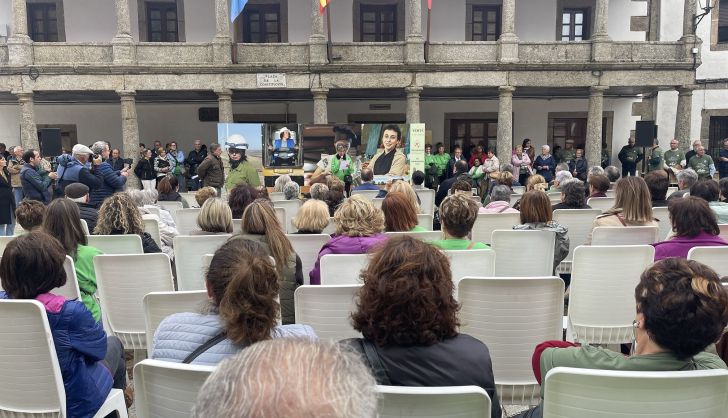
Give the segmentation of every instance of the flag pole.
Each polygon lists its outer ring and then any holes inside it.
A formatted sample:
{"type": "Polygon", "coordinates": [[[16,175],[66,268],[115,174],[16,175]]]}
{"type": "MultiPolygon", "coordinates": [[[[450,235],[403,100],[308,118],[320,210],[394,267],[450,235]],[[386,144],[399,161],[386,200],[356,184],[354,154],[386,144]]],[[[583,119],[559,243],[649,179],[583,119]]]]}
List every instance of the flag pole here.
{"type": "Polygon", "coordinates": [[[327,59],[328,63],[331,63],[332,57],[332,35],[330,9],[330,4],[327,4],[326,7],[327,32],[328,37],[327,42],[327,59]]]}

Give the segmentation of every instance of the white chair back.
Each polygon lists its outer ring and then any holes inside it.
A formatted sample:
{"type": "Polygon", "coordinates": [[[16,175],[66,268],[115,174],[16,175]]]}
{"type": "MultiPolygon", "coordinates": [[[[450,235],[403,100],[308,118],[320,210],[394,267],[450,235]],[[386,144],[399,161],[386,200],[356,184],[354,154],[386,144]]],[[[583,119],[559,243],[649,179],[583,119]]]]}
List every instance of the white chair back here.
{"type": "Polygon", "coordinates": [[[294,250],[301,260],[302,270],[304,277],[304,284],[309,284],[310,279],[308,274],[314,267],[320,251],[324,244],[329,241],[331,237],[326,234],[286,234],[294,250]]]}
{"type": "Polygon", "coordinates": [[[554,268],[554,255],[555,233],[551,231],[529,230],[495,230],[493,235],[491,248],[496,252],[496,264],[495,277],[535,277],[552,276],[554,268]]]}
{"type": "Polygon", "coordinates": [[[666,199],[668,198],[674,193],[678,191],[678,187],[672,186],[670,188],[669,186],[666,195],[666,199]]]}
{"type": "Polygon", "coordinates": [[[175,252],[175,266],[178,290],[205,290],[204,277],[205,272],[202,265],[202,255],[207,254],[212,254],[232,236],[224,233],[224,235],[209,235],[191,236],[179,235],[174,238],[173,245],[175,252]]]}
{"type": "Polygon", "coordinates": [[[351,194],[352,196],[357,195],[359,195],[366,198],[370,200],[374,199],[378,195],[380,191],[378,190],[352,190],[351,194]]]}
{"type": "Polygon", "coordinates": [[[525,193],[525,186],[512,186],[512,191],[514,194],[518,194],[521,195],[525,193]]]}
{"type": "MultiPolygon", "coordinates": [[[[242,219],[233,219],[233,235],[241,234],[242,232],[242,219]]],[[[279,218],[279,222],[280,221],[282,217],[283,221],[285,218],[285,213],[282,209],[278,208],[276,211],[276,216],[278,219],[279,209],[281,214],[281,218],[279,218]]]]}
{"type": "Polygon", "coordinates": [[[466,418],[487,418],[491,416],[491,400],[486,391],[480,387],[476,386],[424,387],[386,386],[378,385],[377,390],[379,397],[377,410],[379,418],[418,418],[422,417],[433,418],[449,418],[453,417],[466,418]]]}
{"type": "Polygon", "coordinates": [[[66,255],[63,267],[66,273],[66,283],[62,286],[54,289],[50,292],[59,295],[69,300],[80,299],[81,295],[78,283],[77,276],[75,269],[75,264],[73,260],[70,256],[66,255]]]}
{"type": "Polygon", "coordinates": [[[167,317],[175,313],[192,312],[199,312],[209,299],[206,291],[201,290],[199,291],[185,291],[151,292],[144,296],[143,303],[146,339],[149,343],[147,346],[147,357],[152,359],[153,339],[154,335],[160,323],[167,317]]]}
{"type": "Polygon", "coordinates": [[[423,228],[427,231],[433,231],[433,215],[431,214],[418,214],[417,217],[418,222],[418,226],[422,227],[423,228]]]}
{"type": "Polygon", "coordinates": [[[161,215],[160,209],[157,207],[150,205],[143,208],[139,208],[141,209],[139,210],[144,209],[149,212],[149,214],[155,215],[159,218],[161,215]]]}
{"type": "Polygon", "coordinates": [[[564,283],[559,277],[504,278],[468,277],[461,280],[458,289],[458,298],[462,306],[460,316],[462,324],[461,331],[478,339],[487,345],[490,352],[498,394],[504,404],[534,405],[539,402],[540,388],[533,375],[531,360],[534,347],[544,341],[561,340],[563,331],[564,291],[564,283]]]}
{"type": "Polygon", "coordinates": [[[166,210],[170,212],[170,213],[174,218],[176,210],[181,209],[183,208],[183,204],[181,202],[175,201],[158,201],[157,203],[161,208],[166,210]]]}
{"type": "Polygon", "coordinates": [[[281,224],[283,228],[283,233],[293,233],[297,232],[297,228],[293,225],[291,221],[297,214],[301,204],[301,202],[298,198],[293,200],[276,200],[272,202],[275,207],[279,207],[284,209],[285,213],[285,218],[284,223],[281,224]]]}
{"type": "Polygon", "coordinates": [[[609,198],[613,198],[616,197],[616,191],[612,189],[605,191],[605,196],[609,198]]]}
{"type": "Polygon", "coordinates": [[[15,238],[17,237],[13,236],[0,236],[0,256],[2,256],[3,251],[4,253],[5,248],[9,242],[15,238]]]}
{"type": "Polygon", "coordinates": [[[161,291],[166,292],[173,291],[173,281],[169,257],[161,252],[152,254],[128,255],[99,255],[94,257],[94,265],[98,287],[98,293],[103,314],[107,319],[112,333],[120,338],[126,349],[143,350],[147,348],[145,318],[144,320],[143,299],[148,293],[161,291]]]}
{"type": "Polygon", "coordinates": [[[561,263],[568,266],[560,271],[566,273],[570,272],[571,266],[571,261],[573,257],[573,251],[577,246],[585,244],[592,229],[594,219],[602,213],[597,209],[558,209],[553,211],[553,219],[563,226],[567,227],[570,247],[566,259],[561,263]]]}
{"type": "Polygon", "coordinates": [[[720,233],[720,237],[724,239],[724,240],[728,242],[728,224],[719,224],[720,233]]]}
{"type": "Polygon", "coordinates": [[[594,209],[598,209],[604,212],[614,207],[615,202],[616,198],[612,197],[595,197],[587,199],[587,205],[594,209]]]}
{"type": "Polygon", "coordinates": [[[489,244],[491,243],[492,235],[493,231],[498,230],[510,230],[515,225],[520,224],[520,213],[498,213],[494,214],[488,213],[479,213],[474,224],[472,231],[472,240],[478,242],[489,244]]]}
{"type": "Polygon", "coordinates": [[[142,254],[143,250],[142,241],[140,235],[130,234],[125,235],[87,235],[88,245],[96,248],[100,250],[105,254],[142,254]]]}
{"type": "Polygon", "coordinates": [[[368,254],[327,254],[320,258],[320,279],[322,285],[349,285],[362,284],[359,277],[360,271],[368,265],[368,254]]]}
{"type": "Polygon", "coordinates": [[[161,234],[160,234],[158,217],[154,215],[143,215],[144,228],[145,232],[149,233],[152,238],[161,249],[161,234]]]}
{"type": "Polygon", "coordinates": [[[328,225],[323,229],[322,234],[326,234],[331,235],[335,233],[336,231],[336,227],[333,216],[332,218],[331,216],[329,219],[328,225]]]}
{"type": "Polygon", "coordinates": [[[693,247],[688,253],[688,260],[694,260],[707,265],[717,272],[719,277],[728,276],[728,246],[708,246],[704,247],[693,247]]]}
{"type": "Polygon", "coordinates": [[[632,337],[632,324],[636,312],[634,296],[634,290],[641,274],[654,260],[654,247],[647,245],[613,246],[591,246],[580,246],[575,249],[571,277],[568,317],[567,340],[600,344],[614,344],[630,342],[632,337]]]}
{"type": "Polygon", "coordinates": [[[197,218],[201,210],[202,209],[196,208],[190,208],[186,209],[178,209],[175,213],[175,218],[176,228],[179,235],[189,235],[192,231],[200,229],[197,223],[197,218]]]}
{"type": "Polygon", "coordinates": [[[88,227],[88,223],[84,219],[80,219],[82,228],[85,234],[86,235],[90,235],[90,232],[88,227]]]}
{"type": "Polygon", "coordinates": [[[285,200],[285,196],[283,192],[270,192],[269,195],[269,199],[272,201],[280,201],[285,200]]]}
{"type": "Polygon", "coordinates": [[[623,417],[671,417],[714,418],[725,417],[728,400],[728,371],[722,369],[686,371],[648,372],[622,371],[557,367],[546,373],[543,412],[543,418],[566,418],[587,417],[600,418],[623,417]]]}
{"type": "Polygon", "coordinates": [[[434,215],[435,201],[435,191],[430,189],[416,189],[415,192],[420,200],[420,207],[423,213],[428,214],[434,215]]]}
{"type": "Polygon", "coordinates": [[[204,254],[202,257],[202,268],[203,272],[207,271],[208,270],[214,256],[214,254],[204,254]]]}
{"type": "Polygon", "coordinates": [[[407,235],[425,242],[435,241],[436,240],[440,240],[444,238],[441,231],[426,231],[422,232],[386,232],[386,235],[393,237],[396,236],[407,235]]]}
{"type": "Polygon", "coordinates": [[[200,206],[195,198],[195,192],[183,192],[185,193],[180,193],[180,195],[188,204],[189,208],[196,208],[200,207],[200,206]]]}
{"type": "Polygon", "coordinates": [[[651,244],[659,241],[659,227],[655,226],[616,226],[612,227],[601,226],[594,228],[593,232],[591,245],[603,246],[614,245],[636,245],[651,244]]]}
{"type": "Polygon", "coordinates": [[[318,285],[305,285],[297,288],[294,294],[295,315],[296,323],[301,324],[306,324],[312,327],[319,338],[339,341],[348,338],[360,338],[361,334],[353,328],[350,322],[350,315],[356,308],[356,295],[361,285],[340,285],[336,286],[318,285]]]}
{"type": "Polygon", "coordinates": [[[375,198],[371,200],[373,204],[376,208],[381,209],[384,198],[375,198]]]}
{"type": "Polygon", "coordinates": [[[672,232],[672,225],[670,220],[668,208],[666,207],[656,207],[652,209],[653,217],[657,219],[659,223],[658,241],[662,241],[666,239],[668,235],[672,232]]]}
{"type": "Polygon", "coordinates": [[[207,366],[175,363],[166,361],[154,360],[143,360],[134,367],[135,410],[138,418],[153,418],[157,417],[174,418],[188,418],[192,416],[191,411],[196,401],[198,393],[211,373],[215,370],[216,366],[207,366]]]}
{"type": "Polygon", "coordinates": [[[448,250],[444,251],[450,260],[452,278],[455,288],[455,294],[457,298],[458,282],[465,277],[495,277],[495,272],[496,256],[495,251],[488,249],[472,249],[470,250],[448,250]]]}

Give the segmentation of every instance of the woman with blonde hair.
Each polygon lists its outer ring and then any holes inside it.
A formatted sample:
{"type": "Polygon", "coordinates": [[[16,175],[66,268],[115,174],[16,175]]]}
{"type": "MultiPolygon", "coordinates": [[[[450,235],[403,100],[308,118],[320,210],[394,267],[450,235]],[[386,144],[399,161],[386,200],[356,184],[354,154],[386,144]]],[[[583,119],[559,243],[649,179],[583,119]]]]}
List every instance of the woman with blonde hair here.
{"type": "Polygon", "coordinates": [[[396,181],[389,187],[388,194],[393,192],[398,193],[403,193],[414,206],[416,210],[416,213],[422,213],[420,206],[419,198],[412,187],[408,182],[402,181],[396,181]]]}
{"type": "Polygon", "coordinates": [[[652,216],[651,196],[647,184],[641,177],[633,176],[628,176],[618,180],[615,186],[615,202],[614,206],[603,214],[599,216],[594,220],[592,229],[587,238],[586,245],[591,244],[593,231],[595,227],[604,226],[615,226],[619,227],[636,226],[659,226],[658,221],[652,216]]]}
{"type": "Polygon", "coordinates": [[[384,217],[382,211],[375,207],[370,200],[360,195],[354,195],[340,205],[334,215],[334,221],[336,225],[336,233],[321,249],[314,267],[309,275],[311,285],[321,285],[320,268],[320,261],[323,256],[329,254],[364,254],[371,248],[384,241],[388,238],[382,232],[384,228],[384,217]]]}
{"type": "Polygon", "coordinates": [[[294,292],[297,287],[303,284],[302,264],[300,258],[295,252],[278,221],[271,202],[265,199],[257,199],[245,208],[242,218],[242,237],[260,243],[269,255],[274,259],[276,269],[279,275],[280,297],[283,324],[295,324],[294,309],[294,292]]]}
{"type": "Polygon", "coordinates": [[[329,220],[329,211],[328,206],[324,201],[315,199],[309,199],[300,207],[296,215],[292,220],[293,225],[298,229],[297,234],[321,234],[323,230],[327,227],[329,220]]]}
{"type": "Polygon", "coordinates": [[[197,224],[200,229],[192,231],[190,235],[212,235],[231,234],[233,231],[232,211],[226,202],[220,198],[214,197],[205,201],[197,218],[197,224]]]}
{"type": "Polygon", "coordinates": [[[132,234],[139,235],[142,240],[142,244],[144,253],[158,253],[162,252],[152,237],[148,233],[144,231],[144,224],[140,211],[129,195],[123,192],[118,192],[104,200],[98,212],[98,218],[96,226],[93,233],[97,235],[121,235],[132,234]]]}
{"type": "Polygon", "coordinates": [[[539,175],[533,175],[528,178],[526,185],[526,191],[535,190],[546,191],[548,188],[548,184],[543,176],[539,175]]]}

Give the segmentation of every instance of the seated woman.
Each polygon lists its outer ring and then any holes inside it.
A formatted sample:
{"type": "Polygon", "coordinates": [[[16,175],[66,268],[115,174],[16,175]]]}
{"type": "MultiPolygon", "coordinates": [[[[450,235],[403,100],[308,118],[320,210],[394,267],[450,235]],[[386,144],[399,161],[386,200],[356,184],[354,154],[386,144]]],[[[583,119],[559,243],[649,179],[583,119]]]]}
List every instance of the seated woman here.
{"type": "Polygon", "coordinates": [[[197,224],[200,229],[191,231],[189,235],[217,235],[232,234],[233,230],[233,224],[232,211],[226,202],[220,198],[214,197],[207,200],[203,205],[197,218],[197,224]]]}
{"type": "Polygon", "coordinates": [[[23,200],[17,203],[15,213],[16,223],[26,232],[32,231],[42,227],[42,223],[46,212],[46,207],[42,202],[34,200],[23,200]]]}
{"type": "Polygon", "coordinates": [[[328,204],[330,216],[333,217],[335,212],[346,198],[344,190],[346,185],[335,177],[330,177],[328,180],[328,186],[329,190],[325,193],[324,201],[328,204]]]}
{"type": "Polygon", "coordinates": [[[112,388],[124,389],[128,407],[132,403],[131,388],[126,389],[126,372],[123,346],[119,339],[113,336],[107,338],[101,323],[94,319],[91,313],[81,301],[65,299],[50,292],[55,288],[63,286],[67,278],[63,267],[66,254],[62,245],[52,236],[44,232],[36,231],[20,236],[9,242],[0,261],[0,283],[5,291],[0,291],[0,299],[34,299],[44,304],[65,388],[66,417],[92,418],[105,401],[112,388]]]}
{"type": "Polygon", "coordinates": [[[74,265],[82,301],[97,322],[101,320],[101,310],[94,296],[97,290],[97,285],[93,260],[94,256],[102,254],[98,248],[88,246],[88,241],[81,223],[78,205],[68,199],[55,199],[48,205],[43,223],[43,231],[57,238],[63,247],[65,252],[74,260],[74,265]]]}
{"type": "Polygon", "coordinates": [[[720,195],[720,189],[718,183],[711,179],[697,182],[690,189],[690,195],[693,196],[699,197],[707,201],[710,208],[715,214],[718,224],[724,224],[728,223],[728,203],[721,202],[719,201],[720,195]]]}
{"type": "Polygon", "coordinates": [[[126,192],[119,192],[104,200],[98,212],[98,219],[96,227],[93,232],[97,235],[120,235],[131,234],[140,235],[144,253],[158,253],[162,252],[150,234],[144,231],[144,225],[140,211],[126,192]]]}
{"type": "Polygon", "coordinates": [[[431,242],[431,244],[441,249],[446,250],[486,249],[490,247],[483,243],[470,241],[468,237],[476,221],[479,209],[478,205],[472,197],[462,193],[456,193],[444,199],[439,208],[441,227],[444,239],[431,242]]]}
{"type": "MultiPolygon", "coordinates": [[[[197,203],[197,207],[201,207],[207,199],[217,196],[217,191],[212,187],[203,187],[197,190],[195,194],[195,200],[197,203]]],[[[232,194],[232,190],[230,193],[232,194]]]]}
{"type": "MultiPolygon", "coordinates": [[[[580,346],[572,343],[559,341],[548,341],[537,346],[533,358],[534,373],[540,384],[548,371],[556,367],[565,367],[628,371],[669,371],[725,369],[727,365],[716,355],[705,351],[707,347],[719,339],[728,321],[728,296],[718,276],[713,270],[699,262],[676,258],[667,258],[656,263],[643,272],[635,291],[636,309],[634,355],[628,356],[603,348],[588,345],[580,346]]],[[[538,418],[542,416],[541,405],[525,413],[521,417],[538,418]]]]}
{"type": "Polygon", "coordinates": [[[290,181],[284,185],[283,190],[285,200],[295,200],[299,199],[300,193],[300,186],[295,181],[290,181]]]}
{"type": "Polygon", "coordinates": [[[292,219],[292,223],[298,230],[297,234],[321,234],[324,229],[328,226],[329,220],[329,212],[328,207],[325,202],[315,199],[309,199],[300,207],[296,215],[292,219]]]}
{"type": "Polygon", "coordinates": [[[609,178],[605,175],[592,175],[588,177],[589,193],[589,198],[596,197],[607,197],[606,192],[609,190],[610,184],[609,178]]]}
{"type": "Polygon", "coordinates": [[[279,291],[278,274],[263,246],[256,242],[237,236],[230,239],[216,251],[206,275],[206,287],[210,300],[209,305],[197,313],[180,313],[169,316],[161,322],[154,336],[152,358],[161,360],[214,366],[224,359],[259,341],[275,338],[294,337],[316,339],[314,331],[308,325],[275,325],[281,309],[276,299],[279,291]],[[218,341],[194,358],[190,355],[204,345],[218,341]]]}
{"type": "MultiPolygon", "coordinates": [[[[387,193],[403,193],[410,201],[415,207],[418,214],[422,212],[420,204],[421,204],[419,197],[414,190],[412,186],[408,182],[404,181],[395,181],[388,187],[387,193]]],[[[376,197],[384,197],[379,195],[376,197]]]]}
{"type": "Polygon", "coordinates": [[[369,163],[369,167],[373,169],[374,175],[403,176],[407,174],[408,169],[405,154],[397,148],[401,146],[402,136],[401,130],[398,125],[392,124],[383,127],[380,142],[383,149],[377,152],[372,158],[369,163]]]}
{"type": "Polygon", "coordinates": [[[561,184],[561,202],[552,206],[552,210],[560,209],[591,209],[591,207],[587,205],[585,197],[586,192],[583,181],[576,179],[570,179],[561,184]]]}
{"type": "MultiPolygon", "coordinates": [[[[569,250],[569,239],[567,235],[568,228],[553,220],[550,201],[545,192],[534,190],[525,193],[521,200],[520,209],[520,220],[521,224],[513,226],[513,230],[532,230],[551,231],[555,232],[554,255],[554,269],[567,257],[569,250]]],[[[582,187],[581,192],[582,199],[584,192],[582,187]]]]}
{"type": "Polygon", "coordinates": [[[333,216],[336,227],[336,233],[321,249],[314,267],[309,274],[311,285],[321,285],[320,270],[320,261],[323,256],[329,254],[366,254],[370,249],[386,240],[387,236],[382,233],[384,226],[384,217],[382,211],[376,208],[370,200],[359,195],[354,195],[342,203],[333,216]]]}
{"type": "Polygon", "coordinates": [[[138,190],[132,189],[126,191],[143,216],[141,218],[154,218],[157,222],[159,230],[161,243],[161,250],[172,259],[174,258],[174,253],[173,249],[174,237],[178,235],[175,222],[170,212],[157,204],[157,190],[138,190]],[[159,211],[159,215],[155,214],[159,211]]]}
{"type": "Polygon", "coordinates": [[[479,209],[479,213],[518,213],[518,210],[510,207],[510,203],[512,191],[507,185],[497,185],[493,187],[489,196],[489,203],[485,206],[479,209]]]}
{"type": "Polygon", "coordinates": [[[158,201],[174,201],[182,203],[183,208],[189,208],[189,204],[187,202],[179,193],[179,185],[178,181],[175,176],[170,174],[164,177],[159,183],[157,187],[158,195],[158,201]]]}
{"type": "Polygon", "coordinates": [[[290,324],[295,323],[294,312],[294,293],[296,288],[303,284],[303,277],[301,260],[294,250],[277,218],[270,200],[264,199],[256,199],[243,212],[241,237],[260,243],[268,255],[274,259],[275,267],[279,274],[280,300],[283,324],[290,324]]]}
{"type": "Polygon", "coordinates": [[[291,178],[288,174],[283,174],[276,178],[274,185],[273,192],[283,192],[283,188],[285,184],[293,180],[291,178]]]}
{"type": "Polygon", "coordinates": [[[404,194],[400,192],[391,192],[387,194],[382,202],[382,211],[384,215],[386,232],[422,232],[427,230],[418,225],[417,210],[414,206],[409,198],[404,194]]]}
{"type": "Polygon", "coordinates": [[[258,198],[258,190],[246,184],[239,184],[230,191],[228,197],[228,204],[232,212],[233,219],[241,219],[243,213],[246,207],[256,199],[258,198]]]}
{"type": "Polygon", "coordinates": [[[715,215],[704,199],[694,196],[689,196],[679,199],[674,199],[670,201],[668,208],[674,235],[668,240],[653,244],[655,248],[655,261],[670,257],[679,257],[686,258],[691,248],[699,246],[726,246],[728,243],[719,236],[720,232],[715,215]]]}
{"type": "Polygon", "coordinates": [[[645,182],[641,177],[633,176],[620,178],[615,185],[615,205],[603,214],[599,216],[594,220],[592,229],[588,235],[586,245],[590,245],[592,241],[592,236],[594,228],[600,226],[659,226],[658,221],[652,216],[651,197],[647,186],[645,182]]]}
{"type": "Polygon", "coordinates": [[[491,417],[502,417],[495,385],[491,360],[487,346],[474,337],[458,332],[459,323],[458,316],[459,305],[453,296],[454,288],[448,256],[430,245],[411,237],[393,237],[373,255],[368,266],[361,274],[363,285],[360,290],[356,310],[352,315],[352,326],[365,337],[343,341],[366,358],[365,364],[380,364],[384,370],[372,368],[378,384],[401,386],[450,386],[473,385],[485,389],[492,401],[491,417]]]}

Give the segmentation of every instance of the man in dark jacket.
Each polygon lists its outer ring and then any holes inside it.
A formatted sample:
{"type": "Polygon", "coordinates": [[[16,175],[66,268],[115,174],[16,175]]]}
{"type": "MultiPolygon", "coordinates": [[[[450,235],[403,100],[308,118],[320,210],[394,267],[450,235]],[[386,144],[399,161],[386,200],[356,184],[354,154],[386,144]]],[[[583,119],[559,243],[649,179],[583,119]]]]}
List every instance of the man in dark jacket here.
{"type": "MultiPolygon", "coordinates": [[[[91,149],[81,144],[75,144],[72,150],[72,155],[65,154],[58,157],[58,168],[57,172],[58,180],[58,187],[64,190],[66,185],[77,182],[80,182],[88,186],[91,191],[101,187],[102,182],[86,166],[86,164],[93,153],[91,149]]],[[[97,166],[102,163],[100,157],[93,160],[93,165],[97,166]]]]}
{"type": "MultiPolygon", "coordinates": [[[[191,177],[197,176],[197,169],[207,156],[207,149],[205,145],[199,140],[194,140],[194,149],[189,153],[185,162],[188,166],[188,172],[191,177]]],[[[199,178],[194,178],[191,182],[191,186],[193,191],[197,191],[200,187],[200,183],[199,178]]]]}
{"type": "Polygon", "coordinates": [[[24,195],[27,200],[36,200],[47,204],[51,201],[51,196],[48,189],[52,181],[57,178],[56,172],[41,176],[37,170],[41,163],[41,158],[40,153],[36,150],[33,149],[26,151],[23,155],[24,164],[20,172],[20,176],[24,195]]]}
{"type": "Polygon", "coordinates": [[[67,198],[78,205],[81,219],[85,220],[90,233],[94,231],[98,217],[98,211],[93,205],[89,204],[89,187],[81,183],[73,183],[66,186],[64,190],[67,198]]]}
{"type": "Polygon", "coordinates": [[[463,159],[456,161],[455,166],[455,172],[453,176],[443,181],[440,185],[435,197],[435,205],[438,206],[447,196],[449,191],[452,186],[458,179],[465,178],[470,181],[472,186],[472,180],[468,174],[468,162],[463,159]]]}
{"type": "Polygon", "coordinates": [[[127,180],[128,172],[126,167],[119,171],[114,170],[108,158],[110,152],[108,144],[103,141],[98,141],[93,144],[91,149],[94,154],[100,156],[103,161],[100,165],[94,167],[93,174],[101,181],[101,186],[91,192],[90,197],[89,204],[97,208],[102,204],[103,200],[117,192],[122,191],[127,180]]]}
{"type": "Polygon", "coordinates": [[[623,146],[618,155],[618,158],[622,164],[622,177],[631,176],[635,176],[637,166],[642,160],[644,156],[640,148],[635,147],[635,138],[629,137],[627,145],[623,146]]]}
{"type": "Polygon", "coordinates": [[[222,149],[218,143],[212,143],[210,147],[210,153],[200,165],[198,168],[197,173],[199,175],[199,179],[204,187],[212,187],[216,189],[218,196],[220,196],[221,188],[224,183],[224,173],[223,164],[221,159],[222,149]]]}

